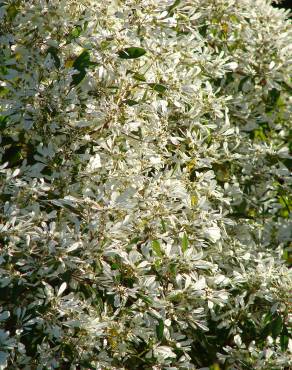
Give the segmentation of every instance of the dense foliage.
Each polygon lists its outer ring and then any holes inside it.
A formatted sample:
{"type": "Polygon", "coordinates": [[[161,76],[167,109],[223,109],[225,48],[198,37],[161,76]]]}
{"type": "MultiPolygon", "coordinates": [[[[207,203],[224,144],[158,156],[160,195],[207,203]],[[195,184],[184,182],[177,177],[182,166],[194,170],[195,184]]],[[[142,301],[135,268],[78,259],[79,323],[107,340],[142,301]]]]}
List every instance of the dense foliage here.
{"type": "Polygon", "coordinates": [[[291,365],[292,342],[289,331],[289,292],[292,282],[289,267],[292,236],[291,217],[291,133],[291,27],[283,10],[273,8],[266,0],[9,0],[0,2],[0,97],[0,369],[169,369],[274,369],[288,369],[291,365]]]}

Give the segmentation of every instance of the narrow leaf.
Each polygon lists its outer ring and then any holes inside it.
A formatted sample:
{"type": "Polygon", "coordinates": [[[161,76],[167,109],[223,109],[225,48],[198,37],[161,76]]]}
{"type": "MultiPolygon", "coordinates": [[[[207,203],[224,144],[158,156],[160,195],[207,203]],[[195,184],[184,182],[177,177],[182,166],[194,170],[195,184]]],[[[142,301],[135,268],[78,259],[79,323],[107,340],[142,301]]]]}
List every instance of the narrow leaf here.
{"type": "Polygon", "coordinates": [[[137,101],[131,99],[128,99],[124,100],[124,103],[130,106],[133,106],[139,104],[137,101]]]}
{"type": "Polygon", "coordinates": [[[163,320],[161,319],[159,319],[159,322],[157,326],[156,324],[156,332],[157,338],[160,342],[163,338],[164,326],[163,320]]]}
{"type": "Polygon", "coordinates": [[[153,240],[152,243],[152,248],[156,254],[160,257],[164,256],[163,255],[160,244],[158,240],[153,240]]]}
{"type": "Polygon", "coordinates": [[[282,330],[283,325],[283,321],[281,316],[277,316],[271,323],[271,328],[272,336],[275,340],[276,337],[278,337],[282,330]]]}
{"type": "Polygon", "coordinates": [[[167,89],[168,88],[164,85],[155,83],[149,83],[148,85],[154,90],[157,92],[162,93],[164,93],[167,89]]]}
{"type": "Polygon", "coordinates": [[[52,46],[48,48],[47,52],[51,55],[54,60],[54,65],[55,63],[56,68],[59,68],[61,63],[60,62],[60,58],[58,56],[58,49],[55,47],[52,46]]]}
{"type": "Polygon", "coordinates": [[[188,249],[189,245],[189,243],[186,233],[184,233],[182,240],[182,251],[184,252],[188,249]]]}
{"type": "Polygon", "coordinates": [[[63,282],[60,287],[57,294],[58,297],[62,295],[62,293],[66,290],[67,286],[67,283],[65,282],[63,282]]]}
{"type": "Polygon", "coordinates": [[[144,82],[146,81],[146,79],[144,75],[138,73],[134,73],[133,78],[136,80],[144,82]]]}
{"type": "Polygon", "coordinates": [[[138,47],[130,47],[119,51],[118,54],[119,57],[123,59],[135,59],[140,57],[146,54],[146,50],[142,48],[138,47]]]}

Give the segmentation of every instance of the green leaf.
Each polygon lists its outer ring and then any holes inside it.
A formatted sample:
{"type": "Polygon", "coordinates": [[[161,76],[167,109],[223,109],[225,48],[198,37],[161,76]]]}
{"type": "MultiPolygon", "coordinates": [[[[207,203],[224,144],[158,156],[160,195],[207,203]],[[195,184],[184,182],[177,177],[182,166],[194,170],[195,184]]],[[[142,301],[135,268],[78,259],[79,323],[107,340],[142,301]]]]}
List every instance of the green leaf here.
{"type": "Polygon", "coordinates": [[[162,93],[164,93],[167,89],[167,87],[165,85],[156,83],[149,83],[148,85],[154,90],[157,92],[162,93]]]}
{"type": "Polygon", "coordinates": [[[278,337],[282,330],[283,326],[283,321],[281,316],[278,316],[270,323],[272,336],[274,339],[278,337]]]}
{"type": "Polygon", "coordinates": [[[289,337],[286,335],[281,335],[280,339],[280,343],[281,349],[283,352],[287,350],[289,341],[289,337]]]}
{"type": "Polygon", "coordinates": [[[74,69],[79,71],[79,73],[72,76],[72,85],[78,85],[84,78],[86,74],[86,68],[88,68],[91,66],[96,66],[99,64],[98,63],[90,61],[90,54],[88,50],[84,50],[74,61],[72,66],[74,69]]]}
{"type": "Polygon", "coordinates": [[[163,320],[161,319],[159,319],[159,322],[157,326],[156,324],[156,332],[157,338],[160,342],[163,338],[164,326],[163,320]]]}
{"type": "Polygon", "coordinates": [[[19,7],[18,9],[17,4],[13,4],[13,2],[7,9],[7,14],[10,21],[14,20],[14,19],[17,15],[19,12],[19,7]]]}
{"type": "Polygon", "coordinates": [[[0,86],[0,98],[4,97],[5,96],[9,93],[9,89],[3,86],[0,86]]]}
{"type": "Polygon", "coordinates": [[[60,58],[58,56],[58,49],[55,47],[52,46],[48,48],[47,53],[51,54],[52,58],[54,59],[54,63],[57,69],[58,68],[59,68],[61,63],[60,62],[60,58]]]}
{"type": "Polygon", "coordinates": [[[138,73],[134,73],[133,78],[136,80],[144,82],[146,81],[146,79],[144,75],[138,73]]]}
{"type": "Polygon", "coordinates": [[[70,41],[79,37],[82,31],[82,27],[79,25],[78,25],[72,29],[68,37],[69,42],[70,41]]]}
{"type": "Polygon", "coordinates": [[[246,76],[242,78],[239,83],[238,88],[239,91],[242,91],[244,85],[246,81],[251,77],[248,76],[246,76]]]}
{"type": "Polygon", "coordinates": [[[189,243],[186,233],[184,233],[182,240],[182,251],[184,252],[188,249],[189,245],[189,243]]]}
{"type": "Polygon", "coordinates": [[[142,48],[138,47],[130,47],[119,51],[118,54],[119,57],[123,59],[135,59],[140,57],[146,54],[146,50],[142,48]]]}
{"type": "Polygon", "coordinates": [[[284,81],[282,81],[280,82],[282,87],[287,91],[288,91],[289,94],[292,95],[292,87],[284,81]]]}
{"type": "Polygon", "coordinates": [[[289,341],[289,334],[286,326],[284,326],[280,337],[280,343],[281,349],[283,352],[287,350],[289,341]]]}
{"type": "Polygon", "coordinates": [[[88,50],[84,50],[74,61],[73,64],[73,68],[79,70],[79,71],[83,69],[88,67],[90,64],[90,54],[88,50]]]}
{"type": "Polygon", "coordinates": [[[140,103],[136,101],[131,99],[127,99],[123,101],[125,102],[124,103],[130,106],[133,106],[138,104],[140,103]]]}
{"type": "Polygon", "coordinates": [[[85,70],[81,70],[83,71],[79,71],[81,72],[72,76],[72,81],[71,85],[75,85],[75,86],[79,84],[84,78],[86,74],[86,71],[85,70]]]}
{"type": "Polygon", "coordinates": [[[6,116],[0,116],[0,128],[3,129],[5,128],[8,121],[8,117],[6,116]]]}
{"type": "Polygon", "coordinates": [[[176,7],[180,4],[181,0],[175,0],[173,4],[170,6],[169,6],[167,10],[169,15],[172,15],[173,11],[175,8],[176,7]]]}
{"type": "Polygon", "coordinates": [[[277,104],[279,98],[282,92],[277,89],[274,88],[269,91],[267,99],[267,105],[266,112],[268,112],[272,111],[277,104]]]}
{"type": "Polygon", "coordinates": [[[160,244],[158,240],[153,240],[152,243],[152,248],[156,254],[160,257],[162,257],[163,256],[163,252],[162,252],[160,244]]]}

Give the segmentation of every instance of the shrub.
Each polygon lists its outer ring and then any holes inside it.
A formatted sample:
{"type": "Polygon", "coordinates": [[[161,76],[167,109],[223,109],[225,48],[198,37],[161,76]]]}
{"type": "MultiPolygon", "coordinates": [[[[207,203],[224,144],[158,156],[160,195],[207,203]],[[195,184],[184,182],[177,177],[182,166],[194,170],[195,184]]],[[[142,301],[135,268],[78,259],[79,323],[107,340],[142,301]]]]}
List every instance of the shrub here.
{"type": "Polygon", "coordinates": [[[266,0],[172,0],[116,1],[70,0],[9,0],[0,3],[1,31],[1,71],[0,224],[0,369],[200,369],[287,369],[291,364],[291,341],[288,328],[291,275],[288,268],[291,245],[291,143],[290,108],[291,78],[291,28],[283,11],[274,8],[266,0]]]}

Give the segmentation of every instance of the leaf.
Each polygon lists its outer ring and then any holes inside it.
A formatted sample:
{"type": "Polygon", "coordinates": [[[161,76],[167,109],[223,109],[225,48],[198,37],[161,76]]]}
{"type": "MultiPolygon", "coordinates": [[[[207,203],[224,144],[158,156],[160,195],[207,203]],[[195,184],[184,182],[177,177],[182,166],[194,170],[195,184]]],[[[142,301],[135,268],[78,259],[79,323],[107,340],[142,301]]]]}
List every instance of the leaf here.
{"type": "Polygon", "coordinates": [[[172,15],[173,11],[175,8],[176,7],[180,4],[181,0],[175,0],[173,4],[170,6],[169,6],[167,10],[169,15],[172,15]]]}
{"type": "Polygon", "coordinates": [[[282,87],[287,91],[288,91],[291,96],[292,94],[292,88],[289,84],[284,81],[280,82],[282,87]]]}
{"type": "Polygon", "coordinates": [[[8,311],[4,311],[0,313],[0,321],[4,321],[8,319],[10,316],[10,312],[8,311]]]}
{"type": "Polygon", "coordinates": [[[162,219],[161,220],[161,224],[163,232],[166,232],[167,230],[165,221],[162,219]]]}
{"type": "Polygon", "coordinates": [[[127,99],[123,101],[125,102],[124,103],[130,106],[133,106],[138,104],[140,103],[136,101],[131,99],[127,99]]]}
{"type": "Polygon", "coordinates": [[[8,121],[8,116],[0,116],[0,128],[3,129],[5,128],[8,121]]]}
{"type": "Polygon", "coordinates": [[[157,92],[162,93],[164,93],[167,89],[167,87],[165,85],[156,83],[149,83],[148,85],[154,90],[157,92]]]}
{"type": "Polygon", "coordinates": [[[7,9],[7,14],[10,21],[14,20],[14,19],[17,15],[19,12],[19,8],[17,8],[17,4],[13,4],[13,2],[7,9]]]}
{"type": "Polygon", "coordinates": [[[88,50],[84,50],[74,61],[73,64],[73,68],[80,71],[86,68],[90,65],[90,54],[88,50]]]}
{"type": "Polygon", "coordinates": [[[0,370],[2,370],[6,369],[7,364],[7,360],[9,356],[10,355],[6,352],[0,351],[0,370]]]}
{"type": "Polygon", "coordinates": [[[146,79],[144,75],[138,73],[134,73],[133,78],[136,80],[144,82],[146,81],[146,79]]]}
{"type": "Polygon", "coordinates": [[[79,25],[78,25],[72,29],[68,37],[68,41],[70,41],[74,39],[79,37],[82,31],[82,27],[79,25]]]}
{"type": "Polygon", "coordinates": [[[163,338],[164,326],[163,320],[161,319],[159,319],[159,322],[157,326],[156,324],[156,332],[157,338],[160,342],[163,338]]]}
{"type": "Polygon", "coordinates": [[[57,294],[58,297],[62,295],[62,293],[66,290],[67,286],[67,283],[65,282],[63,282],[60,287],[57,294]]]}
{"type": "Polygon", "coordinates": [[[163,255],[160,244],[158,240],[153,240],[152,243],[152,248],[156,254],[160,257],[164,256],[163,255]]]}
{"type": "Polygon", "coordinates": [[[277,104],[279,98],[282,92],[277,89],[274,88],[269,91],[267,99],[267,103],[266,112],[269,112],[273,110],[273,109],[277,104]]]}
{"type": "Polygon", "coordinates": [[[135,59],[140,57],[146,54],[146,50],[142,48],[138,47],[130,47],[119,51],[118,54],[119,57],[123,59],[135,59]]]}
{"type": "Polygon", "coordinates": [[[281,349],[283,352],[287,350],[289,341],[289,335],[288,330],[286,326],[284,326],[280,337],[280,343],[281,349]]]}
{"type": "Polygon", "coordinates": [[[182,238],[182,251],[184,252],[188,249],[189,245],[189,242],[186,234],[185,232],[182,238]]]}
{"type": "Polygon", "coordinates": [[[74,61],[72,66],[74,69],[79,71],[79,73],[72,76],[72,81],[71,85],[78,85],[84,78],[86,74],[86,68],[88,68],[91,66],[96,66],[99,64],[98,63],[90,61],[90,54],[88,50],[84,50],[74,61]]]}
{"type": "Polygon", "coordinates": [[[244,85],[246,81],[251,77],[248,76],[243,77],[240,81],[240,82],[238,86],[238,90],[241,91],[242,91],[244,85]]]}
{"type": "Polygon", "coordinates": [[[78,85],[84,78],[86,74],[86,71],[85,70],[81,70],[83,71],[79,71],[81,72],[72,76],[72,81],[71,85],[78,85]]]}
{"type": "Polygon", "coordinates": [[[58,49],[55,47],[52,46],[48,48],[47,53],[51,54],[52,58],[54,59],[54,63],[57,69],[58,68],[59,68],[61,63],[60,62],[60,58],[58,56],[58,49]]]}
{"type": "Polygon", "coordinates": [[[272,336],[274,339],[278,337],[282,330],[283,326],[283,321],[281,316],[277,316],[270,324],[272,336]]]}

